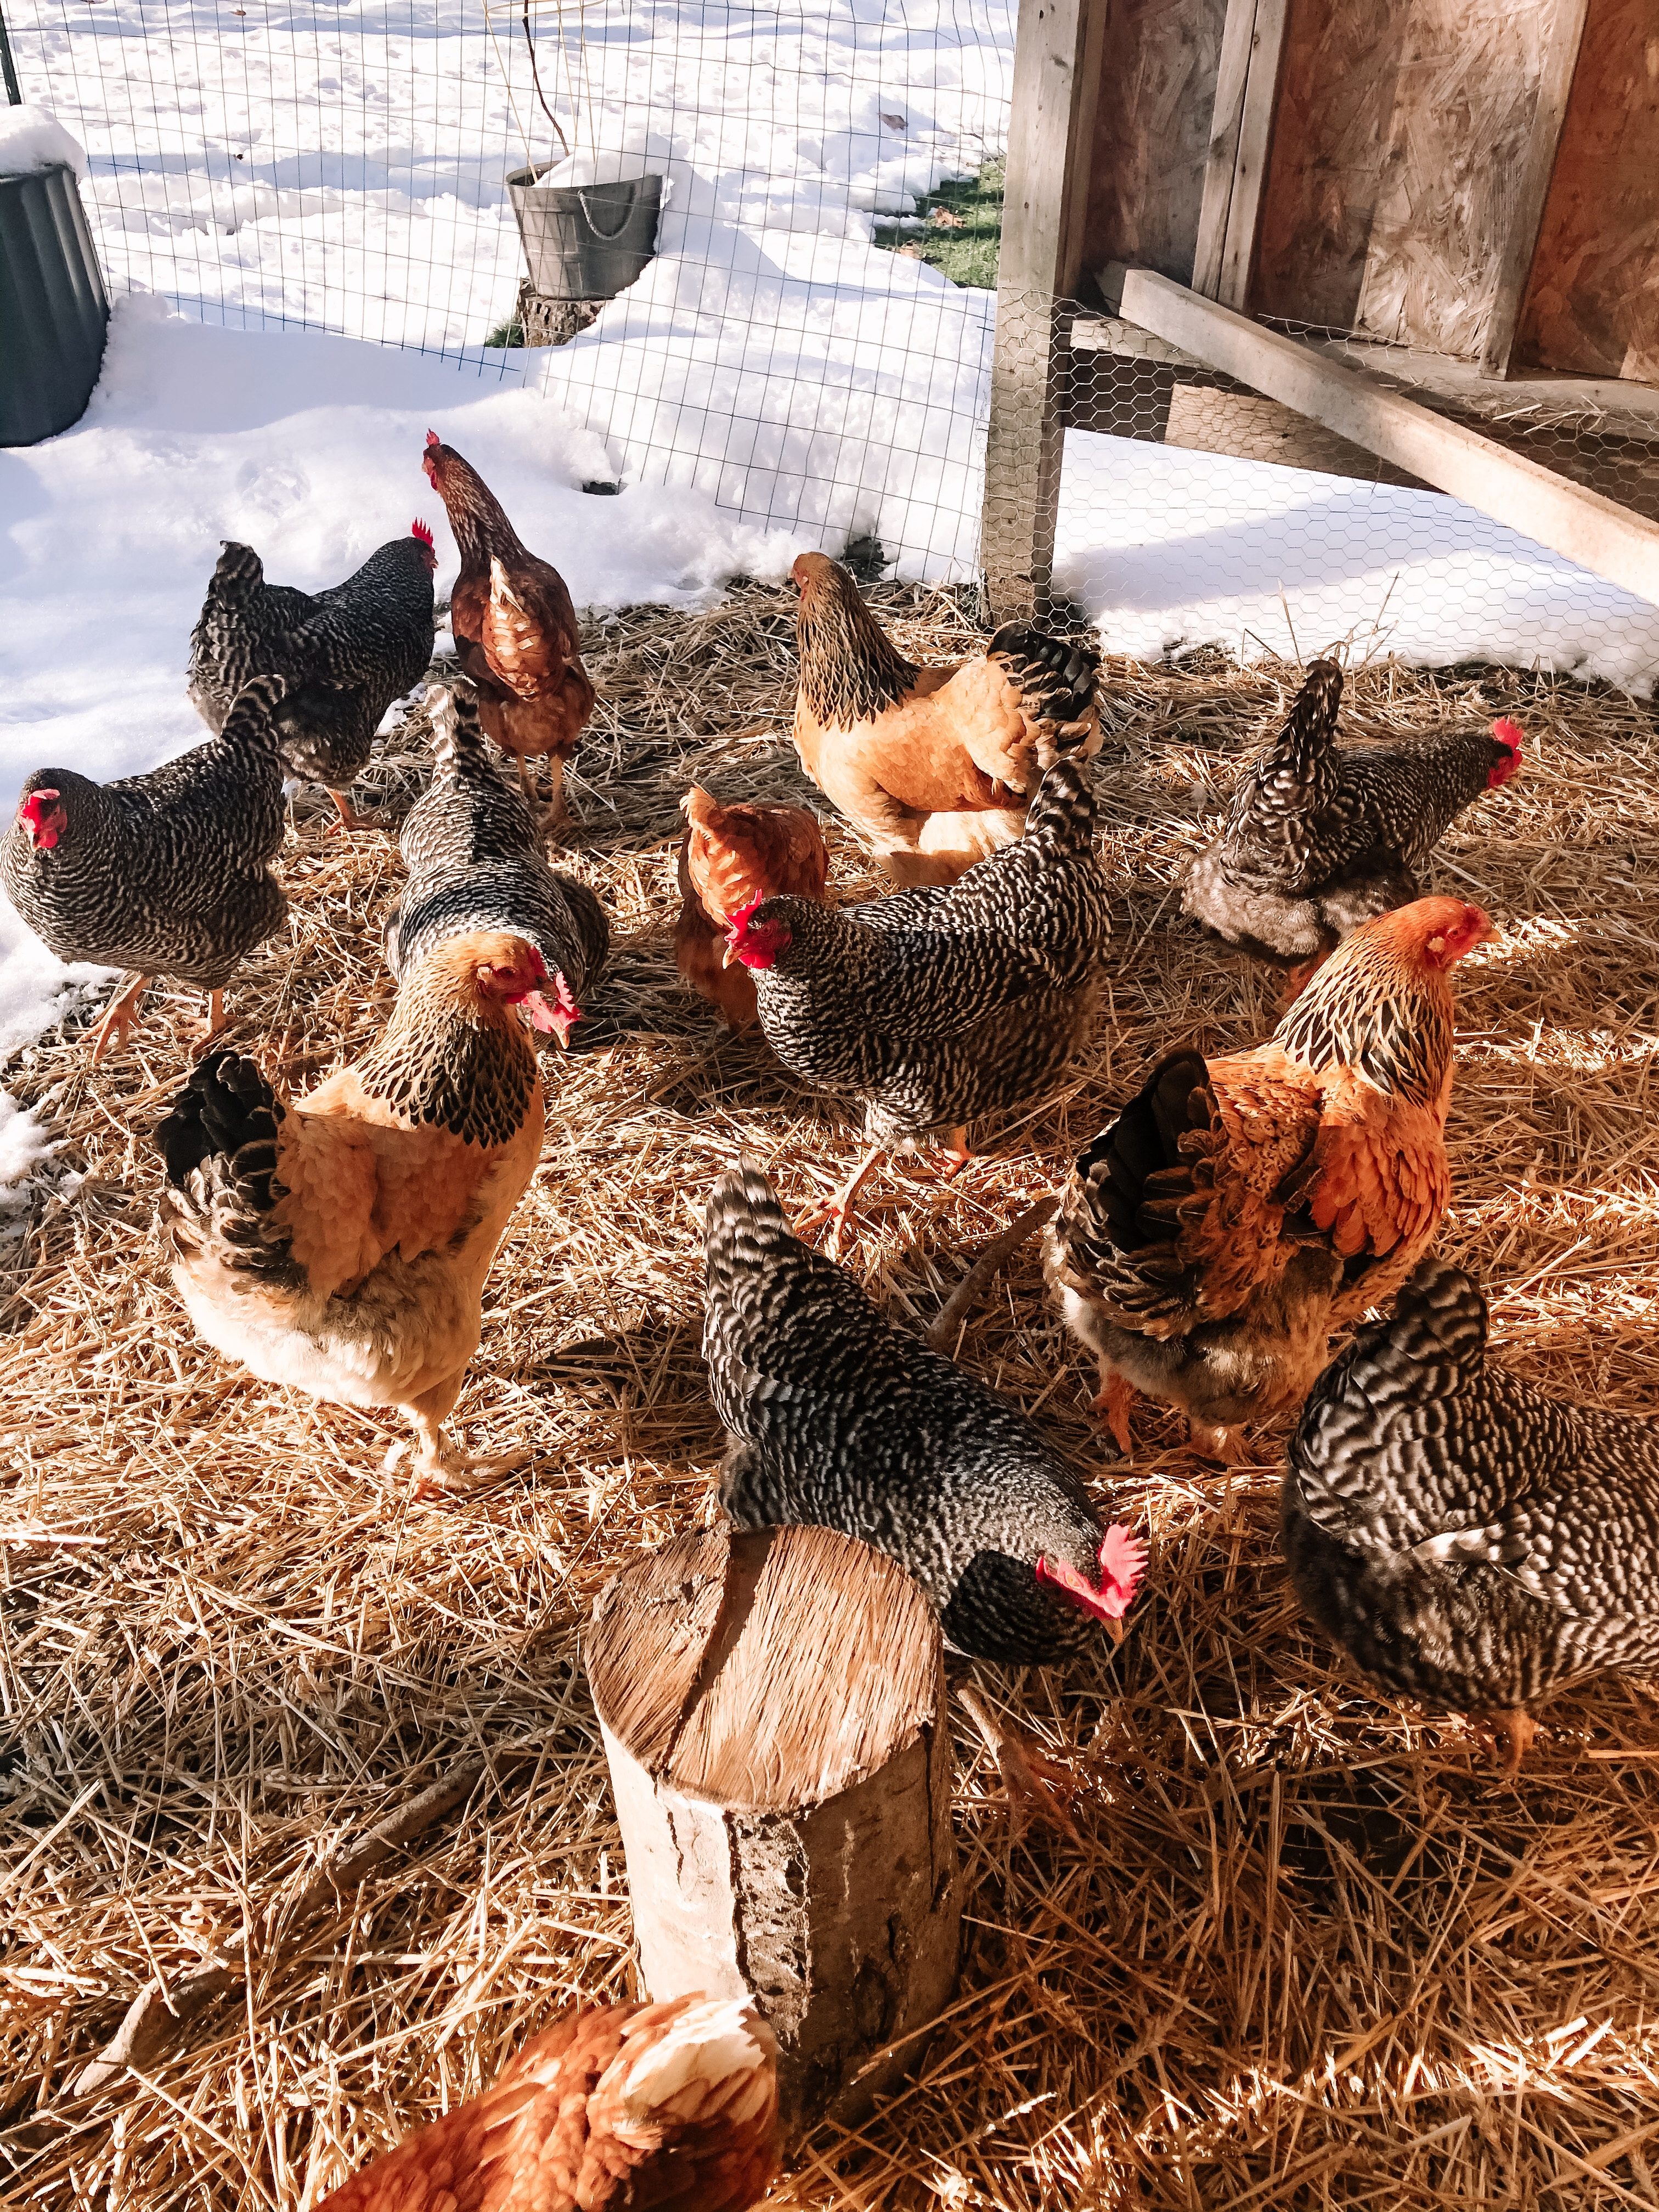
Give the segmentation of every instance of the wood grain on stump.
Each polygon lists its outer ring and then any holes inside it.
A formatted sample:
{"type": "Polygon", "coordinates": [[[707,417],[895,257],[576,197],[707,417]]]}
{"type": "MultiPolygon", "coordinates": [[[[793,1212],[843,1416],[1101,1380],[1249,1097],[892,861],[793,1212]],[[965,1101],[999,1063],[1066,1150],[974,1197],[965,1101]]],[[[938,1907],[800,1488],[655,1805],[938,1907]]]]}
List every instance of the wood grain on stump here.
{"type": "Polygon", "coordinates": [[[752,1991],[779,2039],[784,2124],[797,2134],[831,2111],[849,2118],[921,2054],[923,2027],[947,2003],[957,1978],[960,1912],[941,1640],[936,1618],[917,1586],[887,1558],[831,1530],[799,1527],[773,1530],[696,1532],[652,1552],[614,1577],[598,1600],[586,1653],[623,1831],[643,1977],[653,2000],[697,1990],[721,1996],[752,1991]]]}

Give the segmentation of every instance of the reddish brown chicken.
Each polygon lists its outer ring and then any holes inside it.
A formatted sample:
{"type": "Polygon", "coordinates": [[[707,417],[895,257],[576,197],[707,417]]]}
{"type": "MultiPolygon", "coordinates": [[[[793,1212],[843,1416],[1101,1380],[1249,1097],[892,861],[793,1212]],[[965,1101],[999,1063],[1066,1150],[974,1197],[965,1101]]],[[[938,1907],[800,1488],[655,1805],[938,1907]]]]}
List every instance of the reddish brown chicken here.
{"type": "Polygon", "coordinates": [[[685,1996],[666,2003],[603,2008],[571,2014],[525,2046],[489,2090],[416,2134],[328,2196],[318,2212],[743,2212],[760,2201],[779,2166],[775,2039],[751,2003],[685,1996]]]}
{"type": "Polygon", "coordinates": [[[1162,1060],[1141,1091],[1077,1161],[1046,1244],[1048,1279],[1067,1324],[1099,1360],[1102,1409],[1127,1451],[1130,1405],[1137,1389],[1183,1408],[1200,1443],[1225,1459],[1237,1456],[1237,1424],[1298,1406],[1326,1361],[1330,1333],[1393,1294],[1424,1255],[1450,1195],[1443,1134],[1453,1079],[1452,967],[1492,932],[1480,907],[1431,897],[1370,920],[1348,933],[1265,1044],[1209,1062],[1188,1049],[1162,1060]]]}
{"type": "Polygon", "coordinates": [[[499,501],[469,463],[428,430],[422,466],[446,507],[462,562],[451,600],[450,621],[462,670],[477,689],[479,719],[485,733],[517,763],[526,798],[532,798],[527,762],[544,756],[550,763],[550,823],[564,820],[563,772],[592,713],[595,693],[580,656],[578,623],[568,589],[557,569],[525,548],[499,501]]]}
{"type": "Polygon", "coordinates": [[[721,804],[696,785],[681,802],[688,826],[680,848],[678,874],[682,902],[675,933],[676,962],[683,979],[722,1011],[732,1030],[750,1028],[757,1018],[757,986],[726,939],[732,916],[765,897],[787,895],[822,902],[827,889],[828,855],[817,820],[806,809],[780,804],[721,804]]]}
{"type": "Polygon", "coordinates": [[[800,592],[798,627],[799,681],[793,735],[804,769],[840,811],[866,836],[893,879],[902,885],[950,884],[975,863],[1020,836],[1028,805],[1042,773],[1058,758],[1087,759],[1103,743],[1096,697],[1097,656],[1092,650],[1021,625],[1006,625],[976,654],[956,665],[921,666],[902,654],[865,604],[850,572],[820,553],[799,556],[792,571],[800,592]]]}

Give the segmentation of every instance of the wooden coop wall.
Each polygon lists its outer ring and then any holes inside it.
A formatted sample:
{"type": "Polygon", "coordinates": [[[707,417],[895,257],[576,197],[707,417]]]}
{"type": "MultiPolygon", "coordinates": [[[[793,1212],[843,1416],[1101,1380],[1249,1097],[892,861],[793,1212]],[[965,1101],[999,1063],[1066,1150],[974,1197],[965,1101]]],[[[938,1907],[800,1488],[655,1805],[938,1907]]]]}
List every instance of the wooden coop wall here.
{"type": "Polygon", "coordinates": [[[1103,41],[1100,90],[1096,107],[1082,265],[1091,273],[1115,260],[1149,268],[1185,284],[1192,281],[1227,0],[1109,0],[1103,41]]]}
{"type": "Polygon", "coordinates": [[[1291,0],[1248,313],[1348,330],[1364,338],[1474,360],[1480,355],[1492,312],[1515,192],[1531,137],[1545,46],[1555,19],[1557,0],[1413,0],[1383,7],[1374,0],[1291,0]]]}
{"type": "Polygon", "coordinates": [[[1519,326],[1515,359],[1522,367],[1590,376],[1659,383],[1659,0],[1590,0],[1519,326]]]}

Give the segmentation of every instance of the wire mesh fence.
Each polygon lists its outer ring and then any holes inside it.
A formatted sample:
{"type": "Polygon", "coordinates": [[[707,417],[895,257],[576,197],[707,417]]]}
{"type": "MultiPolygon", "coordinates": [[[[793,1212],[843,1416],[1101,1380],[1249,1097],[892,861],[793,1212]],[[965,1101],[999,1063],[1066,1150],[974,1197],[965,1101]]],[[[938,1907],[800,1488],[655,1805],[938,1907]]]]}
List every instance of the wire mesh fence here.
{"type": "MultiPolygon", "coordinates": [[[[599,434],[617,482],[696,489],[746,522],[860,556],[868,572],[960,584],[994,561],[1000,507],[1022,511],[1036,483],[1052,520],[1035,605],[1051,619],[1097,623],[1109,647],[1148,657],[1198,644],[1296,654],[1334,643],[1425,661],[1483,657],[1582,669],[1646,688],[1659,665],[1655,611],[1086,303],[994,294],[1001,150],[1006,134],[1017,0],[391,0],[348,16],[314,0],[10,0],[13,44],[23,94],[52,108],[89,149],[88,210],[111,286],[158,293],[190,316],[239,327],[297,326],[421,350],[477,375],[529,384],[563,422],[599,434]],[[527,269],[507,180],[592,194],[659,179],[654,255],[614,298],[559,290],[527,269]],[[984,491],[997,319],[1002,320],[1001,447],[984,491]]],[[[1659,520],[1659,414],[1614,398],[1599,416],[1540,406],[1523,386],[1435,391],[1402,350],[1328,331],[1296,332],[1642,513],[1659,520]]]]}

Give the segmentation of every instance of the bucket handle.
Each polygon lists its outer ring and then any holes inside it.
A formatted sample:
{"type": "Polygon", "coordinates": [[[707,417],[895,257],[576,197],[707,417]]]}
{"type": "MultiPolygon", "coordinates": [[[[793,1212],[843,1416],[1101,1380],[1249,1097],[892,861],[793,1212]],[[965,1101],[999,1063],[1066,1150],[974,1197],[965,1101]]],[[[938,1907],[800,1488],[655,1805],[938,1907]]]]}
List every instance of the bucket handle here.
{"type": "Polygon", "coordinates": [[[586,188],[578,188],[583,215],[593,234],[604,242],[611,242],[621,236],[631,219],[634,210],[634,202],[624,204],[618,222],[613,230],[607,233],[593,217],[587,197],[586,188]]]}

